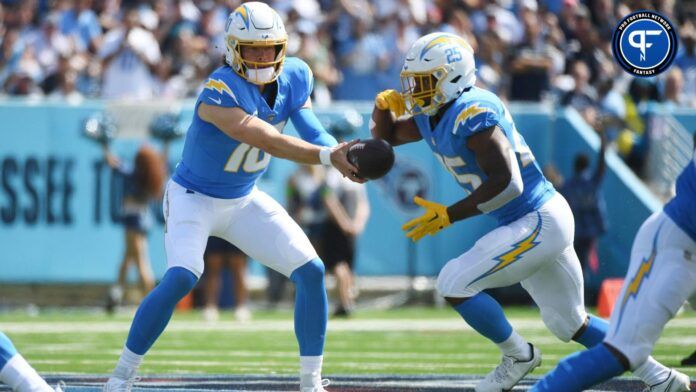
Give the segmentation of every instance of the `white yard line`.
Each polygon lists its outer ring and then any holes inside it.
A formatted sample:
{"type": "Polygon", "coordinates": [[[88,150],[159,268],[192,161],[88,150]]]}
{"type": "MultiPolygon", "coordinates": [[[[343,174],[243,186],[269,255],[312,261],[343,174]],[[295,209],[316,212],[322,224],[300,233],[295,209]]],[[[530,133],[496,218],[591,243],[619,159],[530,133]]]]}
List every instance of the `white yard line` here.
{"type": "MultiPolygon", "coordinates": [[[[362,331],[392,331],[396,332],[441,331],[465,331],[471,329],[464,321],[456,319],[385,319],[381,320],[363,320],[329,321],[328,331],[340,331],[355,332],[362,331]]],[[[33,333],[58,334],[73,333],[77,334],[92,333],[116,333],[127,332],[130,328],[130,321],[117,322],[85,321],[76,322],[52,321],[28,321],[26,322],[6,322],[0,323],[0,330],[12,334],[29,334],[33,333]]],[[[166,330],[170,332],[260,332],[293,331],[293,320],[259,321],[254,321],[247,323],[241,323],[230,321],[225,321],[212,324],[201,321],[171,321],[166,330]]],[[[516,329],[526,331],[547,331],[541,319],[517,319],[513,318],[509,320],[516,329]]],[[[696,328],[696,318],[691,317],[672,320],[667,326],[671,328],[696,328]]]]}

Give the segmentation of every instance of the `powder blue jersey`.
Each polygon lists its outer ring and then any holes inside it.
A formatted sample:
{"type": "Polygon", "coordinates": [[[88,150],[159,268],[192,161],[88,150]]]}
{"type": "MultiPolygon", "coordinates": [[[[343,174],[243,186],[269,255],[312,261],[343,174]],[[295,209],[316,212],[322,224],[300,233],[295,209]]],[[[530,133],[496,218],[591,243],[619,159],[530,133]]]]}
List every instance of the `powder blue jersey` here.
{"type": "MultiPolygon", "coordinates": [[[[191,124],[187,132],[182,158],[173,175],[173,180],[185,188],[213,197],[226,199],[242,197],[250,193],[259,177],[264,173],[271,159],[270,155],[256,148],[229,137],[212,124],[201,120],[196,110],[191,124]]],[[[214,71],[206,81],[203,89],[196,103],[196,109],[201,102],[222,107],[236,107],[273,125],[281,132],[290,115],[301,108],[309,97],[313,87],[313,76],[308,66],[301,59],[286,57],[283,69],[276,82],[278,90],[273,107],[269,106],[255,84],[248,82],[228,66],[223,66],[214,71]]]]}
{"type": "Polygon", "coordinates": [[[692,159],[677,178],[676,185],[676,195],[664,206],[664,212],[683,230],[696,242],[696,149],[692,159]]]}
{"type": "Polygon", "coordinates": [[[555,192],[553,186],[546,180],[533,155],[523,138],[518,132],[507,109],[496,95],[486,90],[474,87],[458,97],[446,111],[434,129],[431,128],[428,116],[421,114],[414,117],[420,133],[432,150],[437,158],[454,177],[461,187],[468,193],[479,187],[488,178],[476,162],[475,153],[467,147],[467,138],[496,124],[502,129],[516,154],[524,186],[523,193],[503,206],[489,213],[498,220],[500,225],[508,224],[541,207],[555,192]]]}

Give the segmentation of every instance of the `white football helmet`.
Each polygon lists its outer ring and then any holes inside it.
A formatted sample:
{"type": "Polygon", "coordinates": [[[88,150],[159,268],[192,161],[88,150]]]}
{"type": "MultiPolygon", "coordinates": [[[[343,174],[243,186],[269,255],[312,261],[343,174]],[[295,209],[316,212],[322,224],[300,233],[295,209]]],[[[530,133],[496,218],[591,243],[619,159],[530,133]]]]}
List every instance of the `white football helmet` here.
{"type": "Polygon", "coordinates": [[[273,82],[280,75],[285,57],[287,41],[287,34],[282,20],[276,11],[264,3],[258,2],[246,2],[237,7],[229,16],[226,23],[226,62],[241,76],[252,83],[261,85],[273,82]],[[276,50],[276,55],[274,60],[270,62],[260,62],[245,60],[242,56],[242,50],[243,46],[273,46],[276,50]]]}
{"type": "Polygon", "coordinates": [[[473,48],[462,38],[453,34],[438,32],[422,36],[408,50],[401,74],[402,93],[408,111],[412,114],[419,114],[434,115],[441,106],[458,97],[464,90],[473,86],[476,80],[473,48]]]}

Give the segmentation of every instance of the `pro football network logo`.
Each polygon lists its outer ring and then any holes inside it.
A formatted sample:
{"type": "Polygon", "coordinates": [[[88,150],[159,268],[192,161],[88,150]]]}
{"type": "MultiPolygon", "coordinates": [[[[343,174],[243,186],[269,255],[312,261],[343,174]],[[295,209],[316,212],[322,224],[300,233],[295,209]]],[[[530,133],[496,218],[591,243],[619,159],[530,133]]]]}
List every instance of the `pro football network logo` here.
{"type": "Polygon", "coordinates": [[[613,54],[617,61],[628,73],[641,77],[651,77],[659,74],[668,68],[672,62],[677,51],[677,33],[673,25],[668,19],[653,11],[643,10],[627,15],[618,25],[614,32],[612,46],[613,54]]]}

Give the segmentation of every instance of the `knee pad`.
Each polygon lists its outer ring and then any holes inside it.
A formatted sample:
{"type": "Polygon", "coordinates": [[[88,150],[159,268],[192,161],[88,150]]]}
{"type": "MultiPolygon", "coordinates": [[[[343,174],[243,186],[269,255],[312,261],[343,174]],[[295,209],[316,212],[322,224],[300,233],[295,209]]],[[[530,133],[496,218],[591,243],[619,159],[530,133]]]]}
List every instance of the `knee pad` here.
{"type": "Polygon", "coordinates": [[[325,271],[324,263],[319,258],[315,258],[304,264],[293,271],[290,276],[290,280],[294,282],[297,285],[307,285],[316,284],[316,282],[323,282],[325,271]]]}
{"type": "Polygon", "coordinates": [[[586,316],[584,315],[576,315],[577,317],[572,316],[569,312],[565,314],[561,314],[554,309],[549,308],[545,309],[541,308],[541,315],[544,323],[549,330],[559,339],[564,342],[569,342],[582,325],[586,316]]]}

